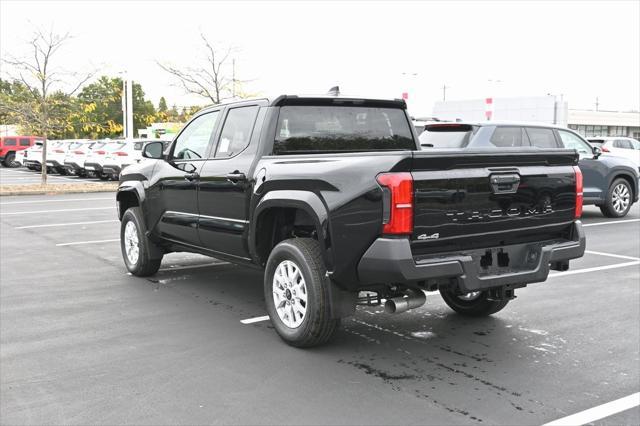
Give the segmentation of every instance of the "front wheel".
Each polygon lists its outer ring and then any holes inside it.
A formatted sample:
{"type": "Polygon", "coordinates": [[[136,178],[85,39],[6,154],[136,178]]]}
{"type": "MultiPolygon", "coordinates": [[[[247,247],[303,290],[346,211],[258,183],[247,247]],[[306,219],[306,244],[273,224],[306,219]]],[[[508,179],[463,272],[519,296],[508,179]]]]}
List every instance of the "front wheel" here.
{"type": "Polygon", "coordinates": [[[486,316],[493,314],[501,310],[508,304],[508,300],[496,301],[488,299],[489,293],[486,291],[473,292],[465,294],[460,294],[449,288],[441,288],[439,291],[446,304],[457,313],[466,316],[471,316],[475,317],[486,316]]]}
{"type": "Polygon", "coordinates": [[[152,256],[153,243],[148,239],[141,211],[139,207],[130,207],[124,214],[121,223],[121,230],[120,235],[122,255],[127,269],[134,275],[144,277],[155,274],[158,270],[163,256],[157,257],[152,256]]]}
{"type": "Polygon", "coordinates": [[[631,208],[633,192],[628,181],[624,179],[621,178],[614,180],[609,189],[604,205],[600,206],[600,210],[604,216],[614,218],[627,216],[626,215],[631,208]]]}
{"type": "Polygon", "coordinates": [[[311,347],[325,343],[334,335],[340,324],[340,319],[332,318],[330,306],[329,280],[326,276],[326,270],[318,241],[308,238],[295,238],[280,242],[270,254],[265,270],[264,287],[266,305],[269,316],[278,334],[287,344],[297,347],[311,347]]]}

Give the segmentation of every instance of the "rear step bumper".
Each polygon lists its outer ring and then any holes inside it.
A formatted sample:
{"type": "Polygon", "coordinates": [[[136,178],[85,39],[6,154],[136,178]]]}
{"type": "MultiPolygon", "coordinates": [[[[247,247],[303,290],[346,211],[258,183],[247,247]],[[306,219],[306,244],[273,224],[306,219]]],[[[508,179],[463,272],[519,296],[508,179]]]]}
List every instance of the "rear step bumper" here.
{"type": "Polygon", "coordinates": [[[572,239],[519,244],[464,251],[458,254],[447,254],[425,258],[415,259],[412,255],[409,239],[377,238],[359,261],[358,270],[360,285],[413,283],[442,278],[456,278],[461,291],[469,292],[506,285],[520,285],[545,281],[553,263],[559,270],[563,263],[568,266],[568,260],[583,257],[586,245],[584,232],[580,221],[576,221],[573,225],[572,239]],[[505,262],[507,258],[508,267],[497,265],[497,261],[505,262]],[[487,257],[492,259],[492,265],[486,266],[487,257]],[[484,256],[485,265],[481,267],[481,260],[484,256]]]}

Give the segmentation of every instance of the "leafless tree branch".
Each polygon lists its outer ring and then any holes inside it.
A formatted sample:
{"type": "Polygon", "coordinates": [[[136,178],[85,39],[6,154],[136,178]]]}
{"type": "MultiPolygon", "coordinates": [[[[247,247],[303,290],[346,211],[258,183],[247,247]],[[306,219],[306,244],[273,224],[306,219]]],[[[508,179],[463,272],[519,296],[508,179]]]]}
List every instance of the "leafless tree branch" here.
{"type": "Polygon", "coordinates": [[[205,35],[201,33],[200,37],[204,46],[203,65],[198,67],[187,67],[181,68],[173,66],[156,61],[157,65],[166,72],[171,75],[178,81],[178,85],[187,93],[198,95],[209,100],[214,104],[219,104],[225,100],[237,97],[241,90],[237,86],[245,82],[235,78],[233,71],[230,76],[228,70],[230,60],[233,53],[234,49],[230,47],[221,52],[217,50],[213,44],[209,41],[205,35]]]}

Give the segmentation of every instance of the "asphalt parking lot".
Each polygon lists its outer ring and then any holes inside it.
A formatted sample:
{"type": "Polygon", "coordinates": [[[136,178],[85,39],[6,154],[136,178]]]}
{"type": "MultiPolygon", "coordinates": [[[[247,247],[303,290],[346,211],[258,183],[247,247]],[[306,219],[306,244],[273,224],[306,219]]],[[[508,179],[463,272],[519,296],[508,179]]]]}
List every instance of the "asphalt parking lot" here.
{"type": "MultiPolygon", "coordinates": [[[[0,185],[12,185],[33,184],[37,184],[41,183],[41,172],[30,170],[24,167],[16,168],[10,168],[0,167],[0,185]]],[[[90,177],[82,178],[72,175],[65,176],[54,173],[49,173],[47,177],[49,183],[63,184],[99,182],[103,182],[98,178],[90,177]]]]}
{"type": "MultiPolygon", "coordinates": [[[[572,262],[570,272],[555,273],[545,282],[517,291],[518,298],[494,317],[479,319],[460,318],[447,308],[436,293],[428,294],[426,306],[397,316],[387,315],[380,308],[360,307],[355,317],[344,320],[342,330],[330,345],[310,350],[293,349],[281,342],[264,316],[261,273],[196,255],[174,254],[166,256],[160,273],[147,280],[127,275],[120,256],[119,230],[113,193],[0,197],[1,246],[0,315],[0,424],[437,424],[544,424],[639,392],[640,386],[640,210],[637,203],[625,219],[605,219],[595,207],[585,207],[584,219],[588,251],[584,258],[572,262]]],[[[598,424],[640,424],[640,410],[636,407],[594,422],[598,424]]]]}

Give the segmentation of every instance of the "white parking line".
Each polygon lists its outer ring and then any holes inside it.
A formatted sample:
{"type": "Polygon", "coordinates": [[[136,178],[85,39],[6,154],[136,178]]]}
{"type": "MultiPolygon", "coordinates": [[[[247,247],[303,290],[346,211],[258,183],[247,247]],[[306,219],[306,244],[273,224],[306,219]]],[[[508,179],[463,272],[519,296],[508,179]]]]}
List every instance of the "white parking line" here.
{"type": "Polygon", "coordinates": [[[542,426],[547,426],[582,425],[593,422],[630,409],[640,405],[640,392],[598,406],[557,420],[547,423],[542,426]]]}
{"type": "Polygon", "coordinates": [[[8,212],[0,212],[0,215],[11,215],[34,214],[49,213],[66,212],[77,211],[96,210],[100,210],[115,209],[117,206],[111,206],[107,207],[93,207],[89,208],[67,209],[54,210],[34,211],[8,212]]]}
{"type": "Polygon", "coordinates": [[[266,321],[270,319],[269,316],[259,316],[261,317],[257,317],[241,320],[240,322],[243,324],[250,324],[258,322],[266,321]]]}
{"type": "Polygon", "coordinates": [[[89,201],[108,200],[115,201],[115,197],[110,197],[106,198],[95,198],[73,199],[66,199],[44,200],[18,201],[12,202],[8,202],[0,203],[0,206],[6,205],[23,204],[38,203],[61,202],[89,201]]]}
{"type": "Polygon", "coordinates": [[[628,256],[609,253],[595,251],[585,250],[585,253],[598,255],[611,257],[630,260],[640,260],[640,258],[628,256]]]}
{"type": "Polygon", "coordinates": [[[105,223],[118,222],[120,221],[115,219],[113,220],[92,221],[86,222],[63,223],[51,224],[33,225],[16,227],[13,229],[29,229],[34,228],[55,227],[66,226],[83,225],[94,224],[105,223]]]}
{"type": "Polygon", "coordinates": [[[583,227],[590,227],[595,226],[608,225],[626,223],[638,222],[640,219],[629,219],[627,220],[612,221],[606,222],[602,222],[587,224],[583,224],[583,227]]]}
{"type": "Polygon", "coordinates": [[[597,267],[572,270],[565,272],[558,272],[551,274],[549,274],[548,278],[562,277],[570,275],[586,273],[612,269],[620,268],[629,266],[640,265],[640,259],[635,261],[622,263],[597,267]]]}
{"type": "Polygon", "coordinates": [[[105,243],[114,242],[118,242],[121,240],[119,239],[111,239],[109,240],[104,240],[84,241],[77,242],[61,243],[55,245],[59,247],[64,246],[78,245],[91,244],[105,243]]]}

